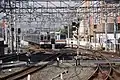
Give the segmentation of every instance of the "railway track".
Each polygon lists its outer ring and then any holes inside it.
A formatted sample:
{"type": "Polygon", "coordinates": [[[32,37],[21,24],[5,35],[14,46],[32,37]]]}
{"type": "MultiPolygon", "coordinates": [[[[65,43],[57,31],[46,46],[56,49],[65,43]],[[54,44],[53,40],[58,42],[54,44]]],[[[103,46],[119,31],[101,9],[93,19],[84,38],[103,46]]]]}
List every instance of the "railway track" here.
{"type": "MultiPolygon", "coordinates": [[[[106,67],[108,68],[103,68],[103,65],[99,64],[97,66],[95,70],[92,75],[87,79],[90,80],[119,80],[120,78],[120,72],[117,71],[112,65],[107,57],[103,55],[100,51],[98,51],[94,52],[95,55],[99,55],[100,56],[106,60],[108,66],[106,67]]],[[[97,56],[96,59],[97,61],[97,56]]]]}
{"type": "Polygon", "coordinates": [[[120,72],[113,68],[114,67],[109,67],[109,69],[107,71],[105,68],[105,70],[101,68],[99,67],[101,66],[97,66],[96,70],[94,71],[92,75],[87,79],[90,80],[120,80],[120,72]]]}
{"type": "Polygon", "coordinates": [[[94,50],[82,48],[79,49],[84,51],[85,49],[85,51],[96,52],[101,52],[101,54],[107,57],[107,56],[110,57],[114,57],[118,58],[119,56],[120,55],[114,52],[110,52],[99,50],[94,50]]]}
{"type": "Polygon", "coordinates": [[[106,70],[103,69],[98,65],[95,71],[96,72],[92,72],[94,73],[87,79],[90,80],[107,80],[108,76],[109,72],[110,74],[111,68],[109,68],[109,70],[104,69],[106,70]]]}
{"type": "Polygon", "coordinates": [[[53,62],[55,59],[56,61],[56,58],[61,56],[64,54],[56,53],[58,54],[53,54],[53,55],[43,60],[43,61],[50,60],[50,61],[43,65],[39,66],[31,66],[24,69],[20,71],[14,73],[1,78],[0,79],[1,80],[17,80],[22,79],[26,77],[27,77],[28,74],[32,74],[44,68],[49,64],[53,62]]]}
{"type": "MultiPolygon", "coordinates": [[[[101,51],[101,52],[104,56],[113,57],[119,57],[120,55],[114,52],[109,52],[100,50],[96,50],[86,49],[85,46],[81,46],[80,50],[86,50],[92,52],[90,51],[94,52],[92,51],[96,52],[101,51]]],[[[43,51],[44,53],[45,49],[41,48],[40,47],[38,44],[34,43],[35,44],[31,44],[29,50],[34,51],[43,51]]],[[[76,48],[73,48],[73,50],[76,50],[76,48]]],[[[48,48],[48,50],[49,50],[49,49],[48,48]]],[[[91,55],[92,55],[92,54],[91,53],[91,55]]],[[[94,55],[94,54],[93,53],[93,55],[94,55]]]]}
{"type": "Polygon", "coordinates": [[[111,70],[109,76],[108,75],[107,80],[120,80],[120,72],[115,69],[116,68],[111,68],[111,70]]]}
{"type": "MultiPolygon", "coordinates": [[[[120,72],[118,72],[115,68],[111,66],[112,64],[108,61],[110,60],[105,57],[107,56],[105,56],[100,52],[102,51],[96,51],[88,50],[90,51],[86,50],[87,51],[92,53],[92,55],[89,55],[95,58],[97,60],[99,60],[99,56],[104,59],[105,59],[108,64],[109,64],[107,68],[103,68],[103,66],[99,64],[97,66],[95,70],[91,76],[87,78],[89,79],[87,80],[119,80],[120,78],[120,72]]],[[[39,66],[31,66],[27,68],[26,68],[23,70],[7,76],[0,78],[0,80],[17,80],[22,79],[26,77],[27,77],[28,74],[30,74],[30,75],[44,68],[49,64],[53,62],[55,59],[56,61],[56,57],[59,57],[66,53],[70,53],[72,51],[74,52],[75,50],[70,50],[62,49],[64,50],[56,51],[57,52],[51,51],[55,53],[58,52],[63,53],[61,54],[55,54],[49,57],[42,61],[46,61],[47,59],[51,60],[49,62],[43,65],[39,66]]],[[[50,51],[49,49],[48,51],[50,51]]]]}
{"type": "Polygon", "coordinates": [[[86,52],[81,54],[81,55],[85,55],[89,57],[90,58],[91,57],[97,60],[101,59],[106,60],[106,63],[99,63],[96,68],[92,75],[87,79],[90,80],[120,80],[120,74],[119,70],[118,70],[114,68],[115,66],[113,68],[113,64],[109,61],[109,57],[110,58],[113,56],[117,58],[120,56],[116,53],[112,52],[108,53],[110,52],[108,52],[97,50],[92,50],[88,49],[80,48],[81,51],[86,52]],[[103,65],[100,65],[101,64],[103,65]]]}
{"type": "Polygon", "coordinates": [[[0,60],[2,60],[2,62],[8,62],[13,60],[17,60],[17,57],[23,55],[28,54],[26,53],[17,54],[13,53],[15,54],[5,55],[0,57],[0,60]]]}

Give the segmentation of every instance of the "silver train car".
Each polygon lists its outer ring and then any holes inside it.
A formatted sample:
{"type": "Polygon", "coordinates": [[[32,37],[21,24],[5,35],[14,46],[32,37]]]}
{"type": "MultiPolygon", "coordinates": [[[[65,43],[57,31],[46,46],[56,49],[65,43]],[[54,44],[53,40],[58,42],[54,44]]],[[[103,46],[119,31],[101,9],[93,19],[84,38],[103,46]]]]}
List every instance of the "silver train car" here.
{"type": "Polygon", "coordinates": [[[55,44],[55,48],[64,48],[66,45],[66,35],[64,34],[59,33],[61,32],[51,32],[49,33],[45,33],[40,35],[40,47],[43,48],[52,48],[52,44],[55,44]]]}

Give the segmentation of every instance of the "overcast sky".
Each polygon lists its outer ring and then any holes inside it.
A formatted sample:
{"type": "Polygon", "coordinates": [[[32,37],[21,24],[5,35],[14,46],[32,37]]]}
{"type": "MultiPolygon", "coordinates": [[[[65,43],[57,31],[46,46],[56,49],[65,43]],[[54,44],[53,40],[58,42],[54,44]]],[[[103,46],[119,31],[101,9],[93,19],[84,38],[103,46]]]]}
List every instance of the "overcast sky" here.
{"type": "MultiPolygon", "coordinates": [[[[66,21],[66,23],[61,21],[63,21],[63,18],[65,18],[66,20],[67,16],[69,20],[69,17],[72,18],[70,15],[64,14],[64,16],[59,15],[61,14],[57,14],[52,17],[57,19],[56,20],[52,22],[52,21],[45,16],[44,16],[40,18],[39,19],[38,17],[39,21],[42,21],[44,18],[45,22],[41,23],[41,22],[36,23],[38,22],[27,23],[29,22],[21,22],[20,25],[18,21],[18,23],[16,23],[15,28],[17,24],[17,28],[18,27],[20,27],[24,30],[28,29],[29,28],[44,27],[45,28],[49,27],[47,28],[55,27],[53,28],[59,27],[57,28],[65,26],[63,25],[68,23],[66,21]]],[[[50,3],[44,2],[36,2],[34,3],[34,7],[39,7],[44,6],[45,7],[49,6],[47,7],[63,7],[76,6],[80,6],[80,3],[79,2],[75,2],[71,1],[72,2],[68,2],[64,1],[66,2],[60,2],[62,3],[58,2],[53,1],[55,2],[48,2],[50,3]]],[[[29,15],[25,16],[22,16],[24,17],[20,20],[23,21],[25,21],[23,20],[28,21],[29,21],[29,15]]],[[[30,2],[25,4],[28,5],[32,7],[33,3],[34,2],[30,2]]],[[[3,13],[0,13],[0,20],[3,16],[3,13]]],[[[55,11],[57,10],[52,10],[55,11]]],[[[57,11],[59,11],[58,9],[57,11]]]]}

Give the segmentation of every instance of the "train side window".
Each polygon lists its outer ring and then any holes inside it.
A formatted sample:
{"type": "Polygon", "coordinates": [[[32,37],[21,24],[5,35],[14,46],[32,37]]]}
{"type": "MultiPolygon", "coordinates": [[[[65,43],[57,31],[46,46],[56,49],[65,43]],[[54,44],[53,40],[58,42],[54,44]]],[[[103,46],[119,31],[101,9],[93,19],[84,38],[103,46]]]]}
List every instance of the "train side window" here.
{"type": "Polygon", "coordinates": [[[42,41],[44,36],[43,35],[40,36],[41,38],[42,41]]]}

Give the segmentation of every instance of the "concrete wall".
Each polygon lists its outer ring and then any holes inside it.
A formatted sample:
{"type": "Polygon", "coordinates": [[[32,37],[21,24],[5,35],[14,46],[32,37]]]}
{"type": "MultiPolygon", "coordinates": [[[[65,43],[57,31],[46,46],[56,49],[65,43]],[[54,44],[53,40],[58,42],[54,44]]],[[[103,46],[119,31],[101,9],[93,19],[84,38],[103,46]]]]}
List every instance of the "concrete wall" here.
{"type": "MultiPolygon", "coordinates": [[[[106,41],[105,34],[106,33],[97,33],[96,35],[96,39],[98,43],[100,39],[101,44],[102,43],[104,43],[106,41]]],[[[108,33],[107,35],[108,39],[110,39],[113,44],[114,44],[114,34],[112,33],[108,33]]],[[[117,33],[116,37],[117,41],[120,37],[120,33],[117,33]]]]}

